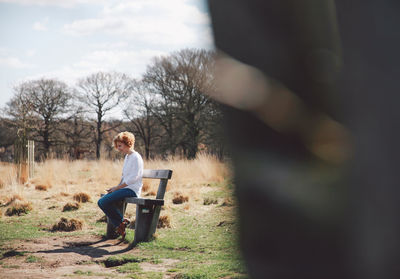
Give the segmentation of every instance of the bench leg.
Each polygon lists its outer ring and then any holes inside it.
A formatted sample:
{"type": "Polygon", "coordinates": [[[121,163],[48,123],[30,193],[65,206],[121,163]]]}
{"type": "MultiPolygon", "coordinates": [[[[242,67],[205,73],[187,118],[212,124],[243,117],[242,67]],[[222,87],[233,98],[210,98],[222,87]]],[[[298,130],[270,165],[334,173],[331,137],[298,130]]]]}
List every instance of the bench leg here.
{"type": "MultiPolygon", "coordinates": [[[[110,221],[107,216],[107,225],[106,238],[109,239],[114,239],[118,237],[118,235],[116,232],[116,228],[110,221]]],[[[118,209],[122,214],[124,217],[125,213],[127,204],[125,201],[122,201],[115,204],[118,209]]]]}
{"type": "Polygon", "coordinates": [[[134,240],[131,246],[135,246],[137,243],[149,241],[152,234],[151,230],[154,214],[154,206],[150,205],[152,206],[137,205],[136,212],[135,231],[134,240]]]}
{"type": "Polygon", "coordinates": [[[161,210],[161,206],[155,206],[154,212],[152,218],[151,226],[150,227],[149,236],[152,236],[155,232],[158,224],[160,212],[161,210]]]}

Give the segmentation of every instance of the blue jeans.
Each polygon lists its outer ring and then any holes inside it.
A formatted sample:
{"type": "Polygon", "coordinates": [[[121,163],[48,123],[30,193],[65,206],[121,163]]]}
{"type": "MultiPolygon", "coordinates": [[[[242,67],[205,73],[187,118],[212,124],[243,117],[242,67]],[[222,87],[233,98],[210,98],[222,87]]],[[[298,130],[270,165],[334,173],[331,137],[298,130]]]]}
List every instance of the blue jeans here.
{"type": "Polygon", "coordinates": [[[125,198],[130,197],[137,197],[136,193],[132,190],[128,188],[123,188],[110,193],[109,193],[105,195],[98,200],[98,205],[109,219],[114,226],[117,227],[122,223],[123,219],[123,215],[117,207],[115,203],[121,201],[125,198]]]}

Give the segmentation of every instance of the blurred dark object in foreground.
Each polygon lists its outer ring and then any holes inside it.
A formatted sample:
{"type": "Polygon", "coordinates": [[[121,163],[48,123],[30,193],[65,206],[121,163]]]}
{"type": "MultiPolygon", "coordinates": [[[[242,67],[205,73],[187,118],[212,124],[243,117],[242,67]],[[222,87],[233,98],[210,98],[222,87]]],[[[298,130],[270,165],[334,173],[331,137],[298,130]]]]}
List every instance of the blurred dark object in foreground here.
{"type": "Polygon", "coordinates": [[[227,138],[231,146],[235,172],[236,193],[239,201],[240,237],[242,249],[251,278],[325,278],[356,278],[377,279],[400,278],[400,218],[399,155],[400,131],[400,99],[398,78],[400,73],[400,34],[396,28],[400,23],[398,2],[385,0],[378,1],[276,0],[208,0],[216,45],[221,54],[218,64],[219,91],[213,97],[228,105],[225,112],[226,118],[227,138]]]}

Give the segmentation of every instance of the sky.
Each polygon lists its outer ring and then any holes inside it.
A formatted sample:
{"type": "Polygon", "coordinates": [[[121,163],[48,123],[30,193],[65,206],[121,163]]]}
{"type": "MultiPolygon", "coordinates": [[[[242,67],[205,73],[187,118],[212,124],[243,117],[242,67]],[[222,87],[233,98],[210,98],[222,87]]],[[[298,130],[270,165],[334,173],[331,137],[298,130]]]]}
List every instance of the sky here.
{"type": "Polygon", "coordinates": [[[154,57],[169,54],[184,48],[196,48],[213,49],[213,43],[210,19],[205,2],[201,0],[0,0],[0,108],[4,107],[13,95],[13,87],[25,81],[43,78],[53,78],[74,86],[78,80],[98,71],[115,71],[127,74],[138,79],[154,57]]]}

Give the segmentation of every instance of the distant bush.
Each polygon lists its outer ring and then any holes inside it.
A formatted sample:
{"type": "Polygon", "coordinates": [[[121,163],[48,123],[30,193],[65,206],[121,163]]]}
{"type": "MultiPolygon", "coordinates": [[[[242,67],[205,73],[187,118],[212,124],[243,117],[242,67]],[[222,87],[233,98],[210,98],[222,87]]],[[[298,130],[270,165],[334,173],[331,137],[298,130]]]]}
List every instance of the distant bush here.
{"type": "Polygon", "coordinates": [[[64,212],[67,211],[71,211],[78,210],[80,208],[80,204],[78,203],[69,203],[65,204],[62,211],[64,212]]]}
{"type": "Polygon", "coordinates": [[[91,197],[87,194],[83,192],[78,193],[74,194],[73,198],[75,201],[85,203],[91,201],[91,197]]]}
{"type": "Polygon", "coordinates": [[[15,202],[11,207],[7,208],[5,215],[10,216],[16,215],[20,216],[20,215],[29,213],[33,208],[32,209],[32,204],[29,202],[15,202]]]}
{"type": "Polygon", "coordinates": [[[52,227],[51,231],[70,231],[81,230],[83,225],[82,221],[76,219],[72,219],[68,220],[67,218],[62,217],[59,222],[52,227]]]}

